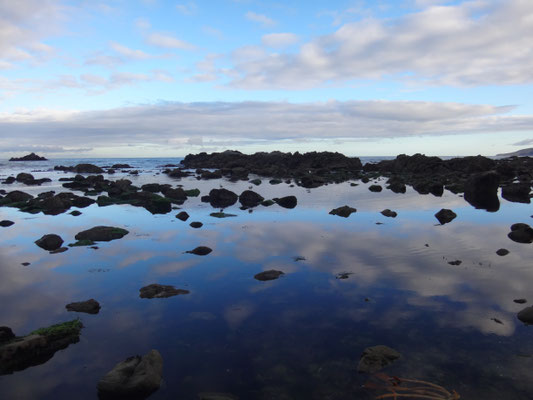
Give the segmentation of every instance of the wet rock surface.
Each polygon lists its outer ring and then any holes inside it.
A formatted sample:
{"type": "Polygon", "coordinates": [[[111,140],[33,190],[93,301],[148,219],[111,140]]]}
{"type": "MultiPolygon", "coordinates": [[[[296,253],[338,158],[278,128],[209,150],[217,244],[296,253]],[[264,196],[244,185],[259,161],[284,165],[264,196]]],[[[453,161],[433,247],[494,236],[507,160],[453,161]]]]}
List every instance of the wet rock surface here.
{"type": "Polygon", "coordinates": [[[366,348],[363,352],[357,368],[357,371],[361,373],[374,373],[379,371],[394,362],[401,357],[401,354],[397,351],[389,347],[382,345],[375,346],[366,348]]]}
{"type": "Polygon", "coordinates": [[[209,202],[212,207],[217,208],[223,208],[228,207],[236,203],[238,199],[238,195],[231,191],[223,188],[221,189],[212,189],[209,193],[209,202]]]}
{"type": "Polygon", "coordinates": [[[484,209],[488,211],[494,212],[499,210],[500,205],[497,193],[500,180],[500,176],[493,171],[475,174],[465,182],[464,199],[477,209],[484,209]]]}
{"type": "Polygon", "coordinates": [[[264,199],[262,196],[255,192],[251,190],[244,190],[239,197],[239,201],[243,206],[248,207],[255,207],[259,205],[264,199]]]}
{"type": "Polygon", "coordinates": [[[206,246],[199,246],[194,249],[189,251],[184,252],[196,255],[203,256],[207,255],[212,252],[212,249],[206,246]]]}
{"type": "Polygon", "coordinates": [[[284,272],[277,270],[268,270],[262,272],[255,275],[254,276],[255,279],[261,281],[265,281],[278,279],[280,276],[284,275],[284,272]]]}
{"type": "Polygon", "coordinates": [[[533,243],[533,229],[528,224],[522,223],[516,223],[511,226],[511,231],[508,235],[509,238],[515,242],[528,244],[529,243],[533,243]]]}
{"type": "Polygon", "coordinates": [[[63,240],[59,235],[55,234],[47,234],[45,235],[44,235],[39,239],[35,241],[35,244],[45,250],[49,251],[53,251],[59,249],[63,243],[63,240]]]}
{"type": "Polygon", "coordinates": [[[121,228],[106,226],[97,226],[90,229],[80,232],[76,234],[75,239],[79,241],[81,240],[102,241],[109,241],[119,239],[130,233],[126,230],[121,228]]]}
{"type": "Polygon", "coordinates": [[[525,308],[519,312],[518,311],[517,317],[519,320],[528,325],[532,325],[533,323],[533,306],[531,306],[525,308]]]}
{"type": "Polygon", "coordinates": [[[163,361],[161,354],[156,350],[152,350],[143,356],[136,356],[130,357],[119,363],[97,383],[98,396],[101,399],[144,399],[160,388],[162,379],[163,361]]]}
{"type": "Polygon", "coordinates": [[[65,307],[68,311],[81,312],[91,314],[98,314],[100,309],[100,305],[97,301],[93,299],[88,300],[79,302],[68,303],[65,307]]]}
{"type": "Polygon", "coordinates": [[[284,208],[291,209],[296,207],[297,203],[297,199],[296,197],[291,195],[292,196],[287,196],[280,198],[278,198],[274,199],[275,203],[284,208]]]}
{"type": "Polygon", "coordinates": [[[182,221],[186,221],[189,217],[189,214],[187,212],[183,211],[176,215],[176,218],[182,221]]]}
{"type": "Polygon", "coordinates": [[[8,227],[13,225],[14,223],[13,221],[7,220],[4,220],[0,221],[0,227],[8,227]]]}
{"type": "Polygon", "coordinates": [[[398,214],[396,214],[398,213],[389,209],[384,209],[381,213],[383,216],[392,218],[396,218],[398,214]]]}
{"type": "Polygon", "coordinates": [[[173,286],[169,285],[154,284],[150,284],[140,289],[139,298],[146,298],[150,299],[155,298],[166,298],[178,295],[189,294],[188,290],[181,289],[177,289],[173,286]]]}
{"type": "Polygon", "coordinates": [[[345,205],[334,209],[329,212],[330,215],[334,215],[342,217],[347,218],[353,213],[354,213],[358,210],[349,206],[345,205]]]}
{"type": "Polygon", "coordinates": [[[202,227],[203,225],[203,223],[202,222],[194,221],[189,224],[192,228],[193,228],[197,229],[202,227]]]}
{"type": "Polygon", "coordinates": [[[449,209],[442,209],[436,213],[435,216],[441,225],[443,225],[450,222],[457,217],[456,213],[449,209]]]}

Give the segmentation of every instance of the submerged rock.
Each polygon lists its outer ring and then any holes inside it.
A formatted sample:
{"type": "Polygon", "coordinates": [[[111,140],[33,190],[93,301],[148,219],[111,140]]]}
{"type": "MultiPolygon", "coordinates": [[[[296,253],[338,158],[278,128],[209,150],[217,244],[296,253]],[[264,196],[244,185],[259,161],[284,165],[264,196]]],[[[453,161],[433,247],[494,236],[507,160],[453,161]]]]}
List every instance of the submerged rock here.
{"type": "Polygon", "coordinates": [[[80,241],[81,240],[104,241],[109,241],[122,238],[129,233],[127,230],[121,228],[106,226],[97,226],[87,230],[83,231],[76,234],[75,239],[80,241]]]}
{"type": "Polygon", "coordinates": [[[397,212],[393,211],[389,209],[384,209],[386,210],[381,211],[381,214],[385,216],[386,217],[396,218],[397,216],[397,212]]]}
{"type": "Polygon", "coordinates": [[[143,356],[136,356],[130,357],[119,363],[99,381],[97,386],[98,392],[99,399],[144,399],[154,392],[159,389],[162,379],[163,360],[161,354],[156,350],[152,350],[143,356]]]}
{"type": "Polygon", "coordinates": [[[59,249],[63,243],[63,239],[58,235],[54,234],[46,234],[39,239],[35,241],[35,244],[45,250],[49,251],[53,251],[59,249]]]}
{"type": "Polygon", "coordinates": [[[519,299],[515,299],[512,301],[518,304],[523,304],[527,303],[527,300],[523,298],[519,299]]]}
{"type": "Polygon", "coordinates": [[[284,275],[284,272],[276,270],[268,270],[257,274],[253,276],[256,280],[265,281],[278,279],[280,276],[284,275]]]}
{"type": "Polygon", "coordinates": [[[177,289],[173,286],[169,285],[154,284],[150,284],[140,289],[140,293],[139,298],[146,298],[150,299],[155,298],[166,298],[178,295],[187,294],[191,293],[187,290],[181,289],[177,289]]]}
{"type": "Polygon", "coordinates": [[[435,216],[439,222],[439,223],[443,225],[450,222],[457,217],[456,213],[449,209],[441,209],[440,211],[435,214],[435,216]]]}
{"type": "Polygon", "coordinates": [[[330,211],[329,214],[331,215],[335,215],[346,218],[357,211],[358,210],[349,206],[345,205],[346,206],[339,207],[330,211]]]}
{"type": "Polygon", "coordinates": [[[514,241],[520,243],[533,243],[533,229],[528,224],[522,223],[516,223],[511,226],[511,231],[508,235],[509,238],[514,241]]]}
{"type": "Polygon", "coordinates": [[[210,216],[217,218],[222,218],[235,217],[238,215],[228,213],[220,212],[214,212],[216,213],[211,213],[210,216]]]}
{"type": "MultiPolygon", "coordinates": [[[[13,337],[8,341],[0,345],[0,375],[8,374],[25,369],[29,367],[42,364],[49,360],[56,352],[69,346],[70,344],[78,342],[80,333],[83,326],[78,319],[38,329],[23,337],[13,337]]],[[[8,330],[4,328],[4,334],[10,336],[8,330]]]]}
{"type": "Polygon", "coordinates": [[[176,215],[176,218],[182,221],[186,221],[189,217],[189,214],[187,212],[183,211],[176,215]]]}
{"type": "Polygon", "coordinates": [[[402,356],[400,353],[393,349],[383,345],[379,345],[377,346],[369,347],[364,350],[358,365],[357,371],[361,373],[374,373],[391,364],[402,356]]]}
{"type": "Polygon", "coordinates": [[[184,252],[187,253],[203,256],[204,256],[212,252],[212,249],[206,246],[199,246],[194,249],[189,251],[184,252]]]}
{"type": "Polygon", "coordinates": [[[520,311],[517,315],[518,319],[528,325],[529,325],[533,324],[533,306],[529,306],[531,307],[527,307],[520,311]]]}
{"type": "Polygon", "coordinates": [[[512,202],[525,203],[530,204],[530,195],[531,187],[529,183],[512,183],[502,187],[502,198],[512,202]]]}
{"type": "Polygon", "coordinates": [[[66,309],[69,311],[80,312],[82,312],[90,314],[98,314],[98,313],[100,309],[100,305],[97,301],[93,299],[90,299],[86,301],[76,302],[70,303],[66,305],[66,309]]]}

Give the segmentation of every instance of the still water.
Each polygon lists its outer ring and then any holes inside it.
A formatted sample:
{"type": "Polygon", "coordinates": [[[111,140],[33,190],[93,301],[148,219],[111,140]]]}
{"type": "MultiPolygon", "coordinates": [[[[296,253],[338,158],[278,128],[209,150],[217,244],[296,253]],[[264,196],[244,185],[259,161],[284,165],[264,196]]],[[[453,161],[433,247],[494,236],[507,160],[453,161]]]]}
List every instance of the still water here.
{"type": "MultiPolygon", "coordinates": [[[[400,352],[402,357],[383,371],[389,375],[426,380],[458,392],[462,399],[533,399],[533,327],[524,326],[515,316],[524,306],[512,301],[521,297],[533,302],[533,245],[516,243],[507,238],[510,225],[517,222],[531,223],[532,205],[511,203],[501,198],[501,208],[496,214],[474,209],[459,196],[446,191],[442,197],[422,196],[410,189],[404,194],[369,192],[368,185],[351,186],[349,182],[309,190],[287,184],[271,185],[265,180],[253,189],[267,199],[294,194],[299,200],[296,209],[258,206],[251,212],[233,206],[224,210],[238,216],[221,220],[208,215],[215,210],[198,198],[190,198],[180,207],[191,215],[186,222],[176,219],[177,210],[160,216],[130,205],[82,208],[80,216],[27,214],[6,207],[0,208],[0,219],[10,219],[16,224],[0,230],[0,325],[10,326],[17,335],[79,316],[84,324],[80,341],[57,353],[47,363],[0,377],[1,399],[96,399],[96,382],[117,363],[130,356],[158,349],[164,359],[163,384],[149,399],[197,399],[200,392],[226,392],[242,400],[324,400],[373,399],[378,393],[362,387],[369,377],[356,371],[360,356],[365,347],[384,344],[400,352]],[[99,250],[79,246],[59,254],[50,254],[32,243],[46,233],[57,233],[69,244],[77,232],[99,225],[123,227],[131,232],[122,239],[98,243],[99,250]],[[161,299],[139,299],[139,289],[153,282],[189,290],[190,294],[161,299]],[[66,312],[65,304],[91,298],[98,300],[102,307],[98,315],[66,312]],[[450,208],[459,216],[450,223],[441,226],[433,215],[442,208],[450,208]],[[253,275],[272,268],[286,273],[276,281],[260,282],[253,275]],[[347,204],[358,209],[348,219],[328,214],[331,209],[347,204]],[[206,257],[183,253],[200,245],[214,249],[206,257]],[[399,213],[396,218],[386,218],[379,212],[387,207],[399,213]],[[503,247],[511,252],[502,258],[494,252],[503,247]],[[198,230],[188,226],[192,220],[205,224],[198,230]],[[349,273],[348,279],[337,279],[340,273],[349,273]],[[460,259],[461,265],[447,264],[460,259]]],[[[155,168],[129,178],[135,186],[150,182],[181,184],[186,189],[200,188],[202,196],[220,185],[239,194],[251,185],[247,182],[171,180],[155,168]]],[[[6,190],[20,189],[32,193],[62,189],[57,177],[74,175],[43,170],[40,176],[53,177],[53,182],[34,188],[1,185],[6,190]]]]}

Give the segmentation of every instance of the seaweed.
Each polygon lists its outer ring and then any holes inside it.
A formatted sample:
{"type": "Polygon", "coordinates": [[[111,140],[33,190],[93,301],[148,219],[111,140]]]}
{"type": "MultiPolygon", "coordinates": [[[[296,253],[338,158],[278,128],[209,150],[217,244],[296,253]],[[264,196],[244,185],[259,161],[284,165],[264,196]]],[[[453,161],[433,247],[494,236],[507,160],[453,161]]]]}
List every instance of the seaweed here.
{"type": "Polygon", "coordinates": [[[373,375],[374,380],[370,380],[363,386],[368,389],[381,390],[388,392],[375,397],[376,400],[383,399],[417,399],[440,400],[456,400],[460,399],[460,395],[455,390],[449,391],[443,387],[427,381],[412,379],[401,378],[394,376],[391,377],[384,373],[377,373],[373,375]]]}

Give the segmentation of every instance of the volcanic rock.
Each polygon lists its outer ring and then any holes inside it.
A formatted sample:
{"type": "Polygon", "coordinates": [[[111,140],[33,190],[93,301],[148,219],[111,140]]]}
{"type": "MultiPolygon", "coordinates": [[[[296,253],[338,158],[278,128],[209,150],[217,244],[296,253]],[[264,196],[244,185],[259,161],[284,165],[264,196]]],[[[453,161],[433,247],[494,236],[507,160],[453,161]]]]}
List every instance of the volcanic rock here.
{"type": "Polygon", "coordinates": [[[236,203],[238,199],[237,194],[233,192],[223,188],[221,189],[212,189],[209,193],[209,202],[213,208],[223,208],[228,207],[236,203]]]}
{"type": "Polygon", "coordinates": [[[264,199],[262,196],[255,192],[251,190],[244,190],[239,197],[239,201],[243,206],[248,207],[255,207],[261,203],[264,199]]]}
{"type": "Polygon", "coordinates": [[[127,230],[121,228],[105,226],[97,226],[87,230],[77,233],[74,239],[79,240],[106,241],[109,241],[121,238],[129,233],[127,230]]]}
{"type": "Polygon", "coordinates": [[[488,172],[478,173],[468,179],[465,184],[465,191],[464,196],[465,200],[477,209],[484,209],[491,212],[498,211],[500,205],[497,193],[500,178],[498,174],[492,170],[488,172]]]}
{"type": "Polygon", "coordinates": [[[8,160],[10,161],[46,161],[48,160],[44,157],[39,156],[32,152],[32,153],[29,154],[22,157],[13,157],[8,160]]]}
{"type": "Polygon", "coordinates": [[[176,218],[182,221],[186,221],[189,217],[189,214],[187,212],[183,211],[176,215],[176,218]]]}
{"type": "Polygon", "coordinates": [[[386,210],[381,211],[381,214],[385,216],[386,217],[396,218],[397,216],[397,212],[393,211],[389,209],[384,209],[386,210]]]}

